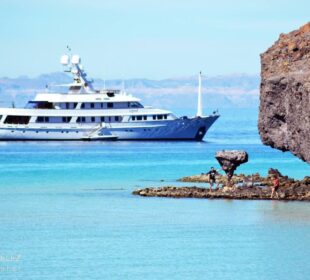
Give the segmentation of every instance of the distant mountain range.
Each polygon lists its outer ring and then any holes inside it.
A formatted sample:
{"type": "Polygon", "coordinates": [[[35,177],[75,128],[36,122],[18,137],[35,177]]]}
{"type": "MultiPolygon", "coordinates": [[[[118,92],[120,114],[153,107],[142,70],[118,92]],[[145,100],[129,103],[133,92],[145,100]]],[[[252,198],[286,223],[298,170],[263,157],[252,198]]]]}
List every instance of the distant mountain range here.
{"type": "MultiPolygon", "coordinates": [[[[99,88],[124,88],[128,93],[133,95],[142,99],[144,105],[151,105],[155,107],[166,108],[192,108],[196,107],[197,97],[197,76],[193,77],[173,78],[161,80],[135,79],[122,80],[118,79],[105,81],[101,79],[95,79],[95,86],[99,88]]],[[[232,75],[208,77],[203,80],[203,104],[205,108],[217,108],[238,107],[249,108],[258,106],[259,96],[259,86],[260,80],[259,75],[234,74],[232,75]]],[[[58,72],[41,75],[35,78],[30,78],[23,76],[16,78],[0,78],[0,106],[6,106],[13,102],[18,106],[22,106],[29,100],[33,98],[36,93],[44,91],[63,91],[65,88],[54,86],[71,82],[71,77],[64,73],[58,72]]]]}

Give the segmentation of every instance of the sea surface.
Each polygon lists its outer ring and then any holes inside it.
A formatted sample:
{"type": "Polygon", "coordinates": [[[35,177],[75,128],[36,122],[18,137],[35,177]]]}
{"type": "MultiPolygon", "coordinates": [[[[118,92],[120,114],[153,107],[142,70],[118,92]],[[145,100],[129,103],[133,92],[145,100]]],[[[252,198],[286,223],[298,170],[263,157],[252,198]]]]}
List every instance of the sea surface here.
{"type": "MultiPolygon", "coordinates": [[[[0,279],[198,279],[308,279],[310,274],[310,203],[300,202],[213,200],[197,199],[142,198],[130,195],[134,189],[148,186],[183,185],[175,181],[180,177],[206,172],[212,166],[219,168],[214,156],[216,151],[224,149],[243,149],[249,153],[249,162],[239,167],[238,172],[249,174],[256,172],[266,175],[269,167],[277,168],[285,174],[298,179],[310,174],[310,166],[290,154],[274,150],[261,144],[257,130],[257,109],[222,109],[220,118],[209,131],[203,142],[0,142],[0,279]]],[[[178,110],[178,114],[192,114],[194,110],[178,110]]]]}

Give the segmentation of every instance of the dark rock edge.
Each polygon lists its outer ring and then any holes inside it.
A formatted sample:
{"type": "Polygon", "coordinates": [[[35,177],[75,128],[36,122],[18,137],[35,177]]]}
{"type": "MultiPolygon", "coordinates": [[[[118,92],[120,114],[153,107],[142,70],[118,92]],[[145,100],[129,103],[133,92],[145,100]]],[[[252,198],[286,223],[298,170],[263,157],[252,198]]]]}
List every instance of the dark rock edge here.
{"type": "Polygon", "coordinates": [[[189,198],[212,199],[226,199],[249,200],[271,200],[294,201],[310,201],[310,177],[306,177],[302,180],[296,180],[284,177],[281,181],[280,187],[278,191],[279,195],[279,198],[270,198],[271,192],[270,184],[262,186],[262,185],[247,186],[231,188],[219,188],[211,190],[207,188],[197,187],[177,187],[173,186],[151,187],[134,190],[132,194],[147,197],[156,197],[179,198],[189,198]]]}

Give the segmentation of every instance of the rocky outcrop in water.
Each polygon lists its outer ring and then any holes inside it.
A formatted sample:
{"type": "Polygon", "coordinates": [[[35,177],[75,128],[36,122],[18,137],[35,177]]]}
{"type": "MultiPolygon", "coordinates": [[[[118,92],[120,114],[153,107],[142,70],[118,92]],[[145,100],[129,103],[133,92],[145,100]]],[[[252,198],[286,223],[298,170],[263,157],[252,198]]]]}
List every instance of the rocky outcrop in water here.
{"type": "Polygon", "coordinates": [[[260,97],[259,130],[262,141],[265,144],[283,151],[290,151],[301,159],[310,163],[310,22],[298,30],[285,34],[281,34],[279,39],[266,52],[261,55],[261,80],[260,97]]]}
{"type": "MultiPolygon", "coordinates": [[[[241,186],[234,188],[219,188],[211,190],[207,188],[197,187],[184,187],[166,186],[154,188],[153,187],[135,190],[132,194],[147,197],[159,197],[182,198],[197,198],[220,199],[236,199],[259,200],[270,200],[271,192],[271,177],[264,178],[265,182],[269,182],[268,185],[263,185],[241,186]]],[[[283,200],[310,201],[310,177],[306,177],[302,180],[294,180],[284,176],[280,178],[279,200],[283,200]]]]}
{"type": "MultiPolygon", "coordinates": [[[[236,185],[250,186],[255,185],[260,185],[262,186],[271,185],[271,178],[269,177],[263,177],[258,173],[257,173],[250,175],[240,174],[236,175],[235,173],[231,179],[231,184],[236,185]]],[[[203,174],[183,177],[178,180],[178,181],[182,182],[199,183],[210,183],[210,180],[209,175],[202,173],[203,174]]],[[[221,175],[217,175],[216,180],[219,184],[223,186],[227,186],[227,176],[221,175]]]]}
{"type": "MultiPolygon", "coordinates": [[[[255,173],[251,175],[239,174],[234,174],[231,180],[231,183],[236,186],[264,186],[264,187],[273,185],[274,174],[278,176],[281,184],[286,186],[290,184],[295,182],[295,180],[284,175],[277,169],[269,168],[268,173],[266,177],[264,177],[258,173],[255,173]]],[[[181,182],[202,183],[210,183],[210,179],[208,175],[204,173],[201,174],[183,177],[177,180],[181,182]]],[[[216,180],[223,187],[227,186],[227,177],[220,174],[216,176],[216,180]]]]}
{"type": "Polygon", "coordinates": [[[224,150],[216,153],[215,157],[218,161],[222,168],[228,176],[230,178],[232,177],[237,167],[244,163],[248,161],[248,155],[245,151],[231,150],[224,150]]]}

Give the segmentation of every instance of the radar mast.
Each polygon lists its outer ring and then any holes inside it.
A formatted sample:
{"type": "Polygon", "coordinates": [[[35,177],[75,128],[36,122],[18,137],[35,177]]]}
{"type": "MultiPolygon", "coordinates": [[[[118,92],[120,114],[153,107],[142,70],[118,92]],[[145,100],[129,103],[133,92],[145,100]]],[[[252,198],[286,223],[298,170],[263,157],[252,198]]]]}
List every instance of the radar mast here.
{"type": "Polygon", "coordinates": [[[68,52],[69,50],[68,54],[62,55],[60,61],[61,64],[66,67],[65,72],[70,73],[71,73],[73,77],[74,83],[70,85],[70,91],[75,91],[82,88],[84,89],[85,93],[94,93],[95,91],[94,87],[93,86],[93,80],[89,80],[85,71],[81,63],[81,59],[79,55],[71,55],[71,49],[67,46],[68,52]]]}

